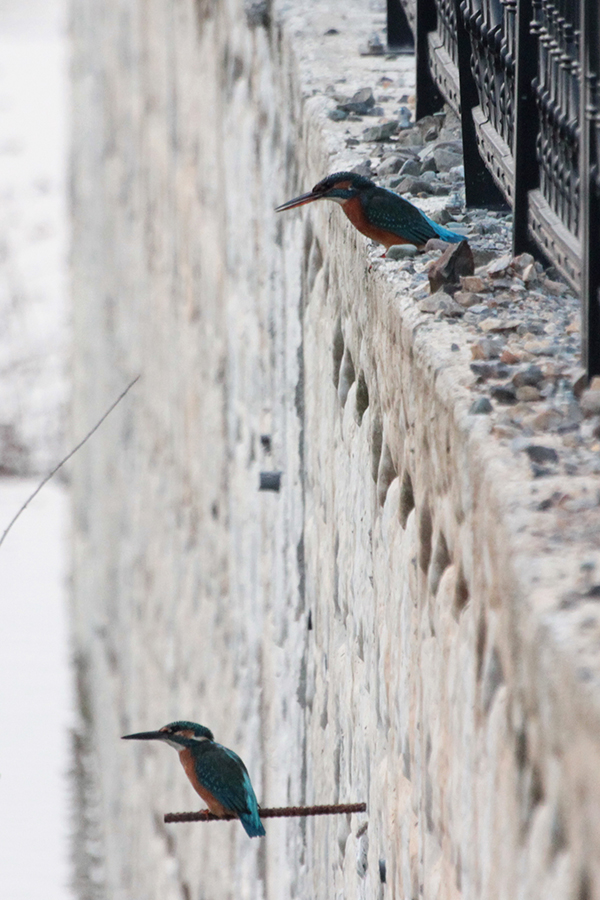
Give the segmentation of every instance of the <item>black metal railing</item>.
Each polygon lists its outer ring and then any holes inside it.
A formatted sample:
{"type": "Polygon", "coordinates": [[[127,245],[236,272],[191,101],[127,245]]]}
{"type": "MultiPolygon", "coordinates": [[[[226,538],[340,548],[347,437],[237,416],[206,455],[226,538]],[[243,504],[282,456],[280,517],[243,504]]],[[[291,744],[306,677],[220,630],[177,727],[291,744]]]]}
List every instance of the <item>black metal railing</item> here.
{"type": "Polygon", "coordinates": [[[416,57],[417,119],[439,110],[445,99],[461,117],[467,205],[497,207],[506,201],[513,209],[513,252],[529,250],[548,259],[582,297],[582,358],[588,377],[600,374],[600,248],[596,249],[600,234],[600,0],[388,0],[388,30],[391,35],[401,21],[405,44],[408,28],[413,34],[416,57]]]}

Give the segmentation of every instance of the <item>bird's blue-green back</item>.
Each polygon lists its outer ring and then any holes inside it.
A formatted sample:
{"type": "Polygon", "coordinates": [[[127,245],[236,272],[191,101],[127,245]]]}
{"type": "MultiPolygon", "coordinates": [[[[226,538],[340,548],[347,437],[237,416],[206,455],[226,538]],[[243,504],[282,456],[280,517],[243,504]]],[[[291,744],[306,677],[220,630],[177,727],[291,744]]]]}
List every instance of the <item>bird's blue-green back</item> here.
{"type": "Polygon", "coordinates": [[[235,752],[215,742],[205,740],[192,749],[197,778],[202,784],[225,808],[237,813],[249,837],[265,835],[265,831],[259,816],[257,800],[246,768],[243,762],[235,752]]]}

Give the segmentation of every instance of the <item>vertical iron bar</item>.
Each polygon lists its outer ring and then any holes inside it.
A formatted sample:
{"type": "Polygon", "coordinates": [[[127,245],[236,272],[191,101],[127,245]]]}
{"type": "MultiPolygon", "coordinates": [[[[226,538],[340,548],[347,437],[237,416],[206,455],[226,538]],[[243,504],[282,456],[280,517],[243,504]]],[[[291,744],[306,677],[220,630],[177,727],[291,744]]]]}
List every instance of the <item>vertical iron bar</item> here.
{"type": "Polygon", "coordinates": [[[598,103],[598,80],[600,73],[600,30],[598,0],[580,0],[580,19],[581,35],[580,48],[581,70],[580,153],[582,274],[581,295],[581,341],[582,363],[589,379],[600,374],[600,254],[598,250],[598,237],[600,233],[600,182],[598,148],[600,137],[600,113],[598,103]]]}
{"type": "Polygon", "coordinates": [[[528,226],[528,199],[529,191],[539,187],[539,172],[536,151],[536,142],[539,130],[538,110],[531,84],[538,75],[538,46],[536,35],[531,33],[531,26],[533,19],[533,0],[518,0],[516,23],[516,52],[515,101],[514,114],[515,118],[513,154],[514,158],[513,253],[516,255],[526,251],[539,255],[539,250],[530,237],[528,226]]]}
{"type": "Polygon", "coordinates": [[[428,57],[428,34],[436,29],[437,17],[435,4],[434,0],[416,0],[416,30],[415,43],[416,65],[416,119],[418,120],[441,110],[444,104],[444,99],[437,87],[430,71],[428,57]]]}
{"type": "Polygon", "coordinates": [[[388,49],[396,52],[407,53],[413,53],[415,46],[414,38],[408,20],[406,13],[400,0],[387,0],[387,41],[388,49]]]}
{"type": "MultiPolygon", "coordinates": [[[[481,157],[478,146],[472,111],[480,102],[476,84],[471,68],[470,61],[471,49],[469,36],[465,24],[460,0],[454,0],[456,16],[456,35],[460,90],[461,122],[465,176],[465,197],[467,207],[477,206],[492,209],[508,209],[506,201],[481,157]]],[[[469,13],[465,3],[465,14],[469,13]]]]}

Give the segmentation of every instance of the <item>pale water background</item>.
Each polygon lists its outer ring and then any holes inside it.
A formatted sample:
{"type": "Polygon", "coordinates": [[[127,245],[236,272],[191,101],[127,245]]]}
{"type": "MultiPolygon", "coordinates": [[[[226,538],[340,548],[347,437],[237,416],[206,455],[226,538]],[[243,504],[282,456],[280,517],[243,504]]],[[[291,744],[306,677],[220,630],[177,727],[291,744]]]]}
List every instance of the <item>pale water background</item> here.
{"type": "MultiPolygon", "coordinates": [[[[68,45],[66,31],[66,4],[61,0],[0,0],[0,459],[6,469],[29,477],[0,477],[0,533],[41,479],[37,476],[52,467],[64,451],[65,410],[68,400],[67,212],[68,82],[68,45]]],[[[67,489],[59,482],[50,482],[28,508],[0,548],[0,895],[3,900],[71,900],[69,860],[69,727],[73,720],[67,620],[68,532],[67,489]]]]}

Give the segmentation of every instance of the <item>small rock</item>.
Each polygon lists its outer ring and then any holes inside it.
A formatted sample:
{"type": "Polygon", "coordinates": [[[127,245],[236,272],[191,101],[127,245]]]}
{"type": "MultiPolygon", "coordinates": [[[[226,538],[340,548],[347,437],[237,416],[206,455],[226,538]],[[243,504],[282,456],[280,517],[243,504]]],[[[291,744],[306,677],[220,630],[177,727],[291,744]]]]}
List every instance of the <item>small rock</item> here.
{"type": "Polygon", "coordinates": [[[505,405],[511,405],[517,402],[516,390],[510,385],[500,385],[498,386],[492,387],[490,393],[493,399],[499,403],[505,405]]]}
{"type": "Polygon", "coordinates": [[[514,319],[503,319],[491,317],[486,319],[479,323],[479,327],[486,332],[498,332],[515,331],[521,323],[520,320],[514,319]]]}
{"type": "Polygon", "coordinates": [[[444,294],[440,307],[439,313],[446,318],[456,318],[464,316],[464,309],[454,301],[453,297],[448,294],[444,294]]]}
{"type": "Polygon", "coordinates": [[[511,440],[518,435],[518,431],[516,427],[504,424],[497,424],[492,427],[492,432],[495,436],[511,440]]]}
{"type": "Polygon", "coordinates": [[[521,336],[530,335],[528,336],[544,334],[544,326],[542,322],[532,322],[530,321],[525,324],[521,324],[518,326],[517,333],[521,336]]]}
{"type": "Polygon", "coordinates": [[[407,163],[414,162],[413,160],[407,160],[403,157],[399,156],[391,156],[382,163],[378,165],[378,172],[379,176],[384,176],[400,172],[407,163]]]}
{"type": "Polygon", "coordinates": [[[509,349],[505,348],[502,353],[500,358],[501,362],[511,365],[516,364],[520,362],[522,357],[516,354],[509,349]]]}
{"type": "MultiPolygon", "coordinates": [[[[434,219],[437,223],[445,226],[452,222],[459,221],[467,217],[460,216],[459,218],[455,219],[452,213],[447,209],[447,208],[443,208],[438,211],[431,214],[430,218],[434,219]]],[[[464,223],[468,225],[468,222],[464,223]]]]}
{"type": "Polygon", "coordinates": [[[472,251],[467,241],[465,240],[451,246],[436,260],[431,262],[427,272],[432,294],[441,287],[450,285],[457,286],[460,282],[461,276],[472,275],[474,270],[472,251]]]}
{"type": "Polygon", "coordinates": [[[474,264],[476,268],[475,274],[480,275],[487,275],[487,265],[498,256],[495,251],[491,249],[478,248],[473,250],[474,260],[474,264]]]}
{"type": "Polygon", "coordinates": [[[450,245],[449,243],[438,238],[434,238],[428,240],[425,246],[425,252],[437,251],[439,250],[443,251],[447,250],[450,245]]]}
{"type": "Polygon", "coordinates": [[[530,254],[526,252],[514,257],[511,262],[511,266],[514,270],[518,272],[522,272],[528,267],[534,264],[534,257],[530,254]]]}
{"type": "Polygon", "coordinates": [[[488,338],[478,341],[471,346],[471,351],[473,359],[499,359],[502,348],[497,341],[488,338]]]}
{"type": "Polygon", "coordinates": [[[353,113],[357,115],[366,115],[375,105],[375,99],[371,88],[362,88],[355,93],[350,100],[338,104],[338,109],[348,113],[353,113]]]}
{"type": "Polygon", "coordinates": [[[543,282],[543,289],[549,293],[556,296],[562,296],[568,290],[566,285],[560,282],[552,280],[546,277],[543,282]]]}
{"type": "Polygon", "coordinates": [[[548,351],[552,343],[548,340],[544,341],[526,341],[523,346],[523,348],[526,352],[537,356],[548,352],[548,351]]]}
{"type": "Polygon", "coordinates": [[[423,176],[426,172],[437,173],[438,171],[434,158],[431,156],[421,163],[420,171],[423,176]]]}
{"type": "Polygon", "coordinates": [[[565,330],[567,334],[578,334],[580,331],[580,322],[578,318],[570,322],[567,326],[565,330]]]}
{"type": "Polygon", "coordinates": [[[373,141],[387,141],[398,131],[399,125],[398,121],[390,121],[380,125],[365,129],[362,136],[362,140],[366,142],[373,141]]]}
{"type": "Polygon", "coordinates": [[[336,108],[330,111],[329,111],[327,115],[330,120],[335,121],[340,121],[344,120],[348,118],[348,113],[343,111],[338,108],[336,108]]]}
{"type": "Polygon", "coordinates": [[[428,285],[422,285],[411,291],[411,298],[417,302],[430,296],[430,291],[428,285]]]}
{"type": "Polygon", "coordinates": [[[531,419],[530,424],[537,431],[552,431],[560,425],[563,419],[562,413],[554,408],[549,408],[540,412],[531,419]]]}
{"type": "Polygon", "coordinates": [[[458,153],[440,143],[434,150],[433,157],[438,171],[448,171],[452,168],[463,164],[462,152],[458,153]]]}
{"type": "Polygon", "coordinates": [[[457,291],[454,295],[454,299],[463,307],[468,308],[480,303],[483,298],[478,295],[478,294],[467,291],[457,291]]]}
{"type": "Polygon", "coordinates": [[[482,397],[475,400],[472,404],[469,410],[469,414],[476,415],[484,414],[488,414],[493,411],[493,407],[489,399],[485,397],[482,397]]]}
{"type": "Polygon", "coordinates": [[[477,377],[479,382],[487,381],[490,378],[499,379],[508,377],[509,372],[506,366],[497,363],[483,362],[478,361],[470,363],[470,368],[477,377]]]}
{"type": "Polygon", "coordinates": [[[374,33],[369,38],[366,45],[359,46],[359,54],[362,56],[379,56],[384,54],[385,50],[384,46],[378,34],[374,33]]]}
{"type": "Polygon", "coordinates": [[[448,188],[441,186],[434,186],[426,179],[419,177],[408,175],[402,180],[398,186],[399,193],[404,194],[408,193],[415,195],[420,193],[431,194],[437,194],[439,191],[435,188],[443,187],[444,193],[448,193],[448,188]]]}
{"type": "Polygon", "coordinates": [[[423,138],[420,129],[416,127],[412,127],[407,129],[403,129],[398,136],[398,144],[403,147],[412,146],[410,147],[421,149],[423,145],[423,138]]]}
{"type": "Polygon", "coordinates": [[[540,391],[535,387],[531,385],[525,385],[516,389],[516,396],[518,401],[529,402],[534,402],[541,399],[540,391]]]}
{"type": "Polygon", "coordinates": [[[407,176],[416,176],[420,175],[421,168],[421,164],[415,159],[409,159],[404,162],[399,171],[400,175],[407,176]]]}
{"type": "Polygon", "coordinates": [[[424,313],[437,313],[441,307],[441,291],[440,294],[427,297],[419,302],[418,305],[419,310],[424,313]]]}
{"type": "Polygon", "coordinates": [[[415,256],[417,252],[417,247],[412,244],[398,244],[390,246],[385,255],[386,259],[396,260],[400,260],[415,256]]]}
{"type": "Polygon", "coordinates": [[[594,389],[595,390],[589,389],[581,396],[580,402],[581,410],[586,418],[600,414],[600,390],[594,389]]]}
{"type": "Polygon", "coordinates": [[[539,366],[532,365],[526,369],[515,373],[512,379],[513,385],[517,388],[524,386],[539,386],[540,383],[544,381],[544,374],[542,370],[539,366]]]}
{"type": "Polygon", "coordinates": [[[399,122],[400,128],[406,129],[412,125],[411,115],[410,110],[405,106],[403,106],[398,109],[397,115],[399,122]]]}
{"type": "Polygon", "coordinates": [[[478,276],[473,275],[469,276],[464,276],[459,280],[464,291],[471,292],[479,292],[484,291],[486,286],[484,280],[478,276]]]}
{"type": "Polygon", "coordinates": [[[559,458],[556,450],[552,448],[534,444],[530,444],[524,448],[530,459],[534,463],[541,465],[548,463],[557,463],[559,458]]]}
{"type": "Polygon", "coordinates": [[[525,284],[529,285],[537,280],[537,271],[533,263],[523,268],[522,274],[522,278],[525,284]]]}
{"type": "Polygon", "coordinates": [[[366,159],[361,163],[353,167],[351,171],[358,174],[368,178],[373,178],[373,173],[370,159],[366,159]]]}
{"type": "Polygon", "coordinates": [[[600,390],[600,376],[594,376],[591,381],[589,386],[589,390],[591,391],[595,391],[600,390]]]}
{"type": "Polygon", "coordinates": [[[511,264],[511,259],[510,255],[506,255],[489,263],[487,267],[487,273],[492,276],[500,275],[505,273],[511,264]]]}

